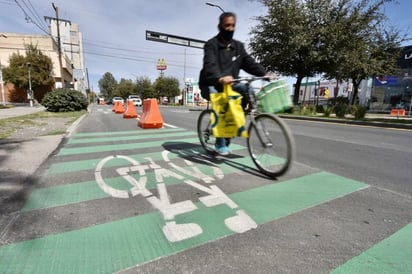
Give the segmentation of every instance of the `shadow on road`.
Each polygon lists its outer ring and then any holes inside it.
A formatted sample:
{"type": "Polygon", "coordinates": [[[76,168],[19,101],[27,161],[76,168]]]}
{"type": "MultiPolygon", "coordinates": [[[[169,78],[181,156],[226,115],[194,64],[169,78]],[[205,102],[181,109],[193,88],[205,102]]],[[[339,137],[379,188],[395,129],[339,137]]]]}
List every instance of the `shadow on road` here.
{"type": "Polygon", "coordinates": [[[199,145],[191,143],[180,142],[176,141],[172,141],[170,142],[166,142],[162,144],[163,148],[168,151],[176,155],[180,158],[184,159],[203,165],[211,165],[209,164],[218,165],[225,164],[246,173],[259,177],[264,178],[268,178],[264,175],[261,172],[252,164],[249,166],[235,160],[247,157],[242,155],[233,153],[227,156],[212,155],[205,152],[205,150],[199,145]]]}

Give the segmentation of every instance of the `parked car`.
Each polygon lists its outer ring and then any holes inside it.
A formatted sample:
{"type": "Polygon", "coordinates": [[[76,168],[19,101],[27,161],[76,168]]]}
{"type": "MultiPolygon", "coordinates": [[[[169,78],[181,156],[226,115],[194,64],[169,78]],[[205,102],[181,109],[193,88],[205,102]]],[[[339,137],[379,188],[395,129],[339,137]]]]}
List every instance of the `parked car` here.
{"type": "Polygon", "coordinates": [[[110,99],[106,99],[105,102],[107,105],[112,105],[113,103],[112,99],[114,98],[108,98],[110,99]]]}
{"type": "Polygon", "coordinates": [[[115,104],[115,102],[122,102],[120,103],[124,104],[124,99],[120,97],[113,97],[112,99],[112,103],[115,104]]]}
{"type": "Polygon", "coordinates": [[[137,95],[129,95],[128,98],[128,100],[132,100],[134,105],[137,106],[142,106],[142,99],[137,95]]]}

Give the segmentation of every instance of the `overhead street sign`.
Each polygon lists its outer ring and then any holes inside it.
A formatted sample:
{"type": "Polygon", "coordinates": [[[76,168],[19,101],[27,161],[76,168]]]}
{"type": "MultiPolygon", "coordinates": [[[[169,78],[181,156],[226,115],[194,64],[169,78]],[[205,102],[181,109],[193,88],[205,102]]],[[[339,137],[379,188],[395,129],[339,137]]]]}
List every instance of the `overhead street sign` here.
{"type": "Polygon", "coordinates": [[[147,40],[166,43],[178,45],[182,46],[198,48],[203,49],[205,42],[205,41],[190,38],[184,37],[168,34],[152,31],[146,30],[146,40],[147,40]]]}

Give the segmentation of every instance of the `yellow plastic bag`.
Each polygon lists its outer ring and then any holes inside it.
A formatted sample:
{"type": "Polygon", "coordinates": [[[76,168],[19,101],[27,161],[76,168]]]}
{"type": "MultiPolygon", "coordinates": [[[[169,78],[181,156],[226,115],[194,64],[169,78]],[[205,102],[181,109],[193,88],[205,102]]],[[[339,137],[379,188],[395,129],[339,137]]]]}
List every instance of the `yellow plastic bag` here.
{"type": "Polygon", "coordinates": [[[211,119],[213,135],[216,137],[232,138],[238,136],[245,137],[249,137],[245,126],[246,122],[245,116],[243,110],[241,103],[242,99],[241,95],[233,90],[231,85],[225,85],[222,93],[211,93],[210,98],[212,105],[212,110],[211,119]]]}

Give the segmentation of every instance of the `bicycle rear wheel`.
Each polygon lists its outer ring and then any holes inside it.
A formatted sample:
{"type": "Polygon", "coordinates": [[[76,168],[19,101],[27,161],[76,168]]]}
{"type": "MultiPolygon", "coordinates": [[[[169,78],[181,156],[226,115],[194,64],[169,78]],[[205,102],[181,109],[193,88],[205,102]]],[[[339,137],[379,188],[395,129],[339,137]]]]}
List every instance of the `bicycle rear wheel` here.
{"type": "Polygon", "coordinates": [[[207,153],[215,155],[214,154],[216,153],[214,148],[216,140],[212,132],[211,118],[212,110],[210,109],[206,109],[201,112],[198,118],[197,123],[197,131],[200,143],[207,153]]]}
{"type": "Polygon", "coordinates": [[[250,123],[248,130],[249,136],[247,143],[249,153],[253,161],[260,171],[271,178],[275,178],[282,175],[288,171],[294,158],[295,148],[293,137],[287,125],[278,117],[272,114],[264,113],[255,117],[255,123],[250,123]]]}

